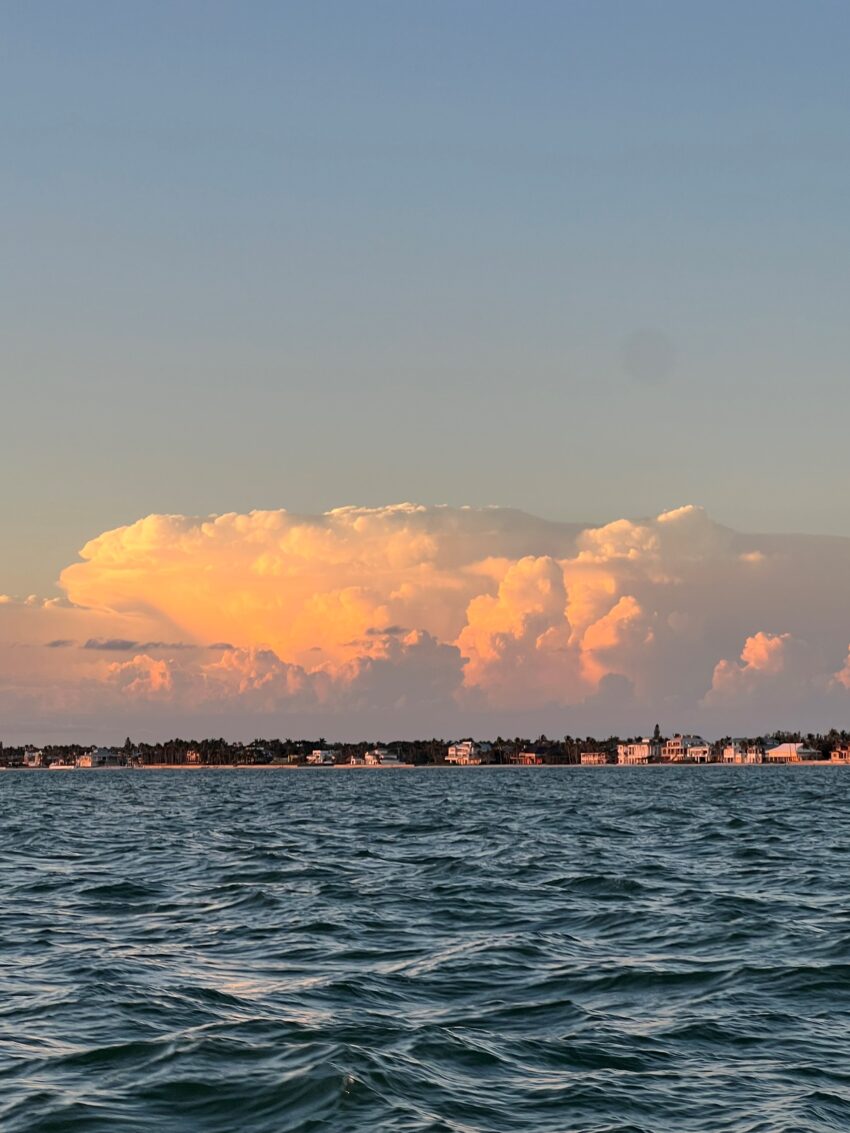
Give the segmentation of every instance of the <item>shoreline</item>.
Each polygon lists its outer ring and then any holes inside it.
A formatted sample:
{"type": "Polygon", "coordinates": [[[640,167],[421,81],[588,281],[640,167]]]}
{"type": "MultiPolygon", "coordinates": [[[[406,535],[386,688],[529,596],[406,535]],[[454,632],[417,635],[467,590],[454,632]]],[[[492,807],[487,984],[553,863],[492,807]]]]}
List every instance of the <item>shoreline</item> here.
{"type": "MultiPolygon", "coordinates": [[[[166,771],[189,772],[232,771],[304,771],[315,772],[352,771],[373,772],[428,770],[488,771],[510,769],[529,772],[551,769],[566,771],[587,770],[646,770],[672,768],[708,769],[715,768],[793,768],[802,767],[835,768],[850,767],[850,763],[826,760],[800,760],[791,762],[761,763],[698,763],[676,762],[645,764],[473,764],[469,765],[413,763],[384,765],[340,764],[320,766],[278,763],[256,764],[149,764],[138,766],[88,767],[67,766],[60,769],[87,772],[166,771]]],[[[50,771],[49,767],[0,767],[0,771],[21,772],[50,771]]]]}

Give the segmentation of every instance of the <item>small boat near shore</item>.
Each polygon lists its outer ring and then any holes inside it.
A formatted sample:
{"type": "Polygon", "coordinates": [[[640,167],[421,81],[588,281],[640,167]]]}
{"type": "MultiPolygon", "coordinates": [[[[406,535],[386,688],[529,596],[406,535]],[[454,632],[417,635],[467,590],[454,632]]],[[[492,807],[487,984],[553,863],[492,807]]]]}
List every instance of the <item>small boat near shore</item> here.
{"type": "Polygon", "coordinates": [[[48,771],[71,771],[75,770],[75,765],[72,763],[67,763],[60,761],[53,761],[48,766],[48,771]]]}

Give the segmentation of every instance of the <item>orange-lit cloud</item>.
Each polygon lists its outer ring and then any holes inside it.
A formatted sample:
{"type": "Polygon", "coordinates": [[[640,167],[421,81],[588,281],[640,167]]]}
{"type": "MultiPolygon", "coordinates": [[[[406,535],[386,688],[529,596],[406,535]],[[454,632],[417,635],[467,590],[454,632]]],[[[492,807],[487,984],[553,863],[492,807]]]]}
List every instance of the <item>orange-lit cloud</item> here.
{"type": "Polygon", "coordinates": [[[803,687],[811,701],[848,692],[850,540],[740,535],[715,523],[698,507],[682,507],[642,521],[622,519],[596,527],[552,523],[512,510],[403,505],[370,509],[349,507],[310,517],[276,510],[201,518],[154,515],[93,538],[61,576],[62,599],[0,600],[0,710],[22,719],[53,712],[119,715],[148,705],[202,722],[216,713],[304,714],[343,721],[354,731],[359,714],[389,713],[397,730],[462,719],[545,711],[565,730],[603,726],[626,727],[617,717],[617,695],[635,732],[662,713],[687,727],[742,705],[755,717],[774,702],[777,688],[803,687]]]}
{"type": "MultiPolygon", "coordinates": [[[[745,699],[750,699],[767,687],[776,686],[780,678],[785,677],[794,666],[795,652],[799,653],[803,646],[788,634],[773,634],[760,631],[746,639],[738,661],[722,660],[716,665],[713,675],[711,688],[706,697],[708,703],[736,702],[745,699]]],[[[793,675],[800,680],[799,671],[793,675]]]]}

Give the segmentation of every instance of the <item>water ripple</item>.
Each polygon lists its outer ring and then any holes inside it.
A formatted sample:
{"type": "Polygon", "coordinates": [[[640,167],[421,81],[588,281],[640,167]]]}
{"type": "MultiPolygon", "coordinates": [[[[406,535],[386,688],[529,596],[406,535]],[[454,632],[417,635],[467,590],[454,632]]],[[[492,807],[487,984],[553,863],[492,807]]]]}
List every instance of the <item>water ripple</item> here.
{"type": "Polygon", "coordinates": [[[204,773],[7,773],[0,782],[4,899],[0,908],[0,1127],[7,1133],[213,1133],[329,1130],[416,1133],[829,1133],[850,1129],[850,1075],[844,1055],[850,1024],[850,918],[843,864],[850,786],[847,769],[743,768],[426,770],[393,774],[204,773]]]}

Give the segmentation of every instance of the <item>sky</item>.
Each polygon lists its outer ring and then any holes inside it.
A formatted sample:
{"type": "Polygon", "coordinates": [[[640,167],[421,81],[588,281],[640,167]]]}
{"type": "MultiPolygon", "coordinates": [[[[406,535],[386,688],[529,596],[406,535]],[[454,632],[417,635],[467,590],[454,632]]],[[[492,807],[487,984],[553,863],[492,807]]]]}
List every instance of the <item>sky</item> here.
{"type": "MultiPolygon", "coordinates": [[[[741,650],[786,676],[808,649],[801,715],[838,711],[850,631],[843,567],[850,512],[846,483],[850,257],[850,127],[846,54],[850,12],[843,2],[594,2],[268,3],[9,3],[0,16],[0,595],[0,733],[116,728],[156,691],[110,666],[145,657],[160,671],[160,726],[211,725],[207,665],[255,655],[274,656],[264,710],[275,728],[330,721],[340,734],[378,727],[390,703],[397,735],[443,720],[445,728],[598,722],[605,712],[650,723],[668,676],[674,710],[706,725],[718,722],[717,664],[747,699],[739,723],[756,727],[774,709],[741,650]],[[597,623],[628,598],[652,683],[641,684],[619,646],[593,668],[597,648],[574,604],[579,535],[620,522],[653,531],[664,514],[699,515],[712,532],[744,532],[741,554],[765,554],[758,536],[789,535],[771,609],[750,617],[748,583],[722,599],[673,564],[683,608],[609,567],[609,608],[593,607],[597,623]],[[540,662],[528,608],[482,644],[477,618],[529,555],[562,597],[569,670],[546,670],[546,699],[494,697],[492,653],[521,638],[540,662]],[[196,532],[218,515],[263,545],[255,557],[238,549],[204,616],[174,607],[164,566],[169,542],[138,563],[117,533],[170,524],[196,532]],[[370,581],[356,561],[283,563],[275,577],[300,579],[269,590],[261,561],[279,559],[291,525],[334,533],[339,508],[365,509],[366,524],[387,525],[389,575],[370,581]],[[456,565],[415,609],[392,595],[410,581],[393,559],[393,539],[421,547],[415,569],[428,575],[435,540],[456,565]],[[692,675],[672,670],[659,624],[673,614],[727,629],[691,635],[692,675]],[[102,537],[136,587],[114,594],[100,555],[79,557],[102,537]],[[236,596],[261,614],[220,636],[217,610],[236,596]],[[822,570],[829,578],[808,623],[799,619],[792,584],[806,592],[822,570]],[[428,648],[437,698],[410,706],[428,648]],[[360,615],[334,613],[332,597],[370,589],[360,615]],[[89,640],[134,642],[120,657],[84,645],[89,640]],[[805,535],[823,536],[823,566],[813,561],[805,535]],[[427,516],[399,537],[399,515],[427,516]],[[498,513],[501,527],[484,538],[479,525],[498,513]],[[457,516],[450,533],[433,534],[447,513],[457,516]]],[[[251,691],[242,690],[215,723],[235,733],[249,726],[251,691]]],[[[194,572],[210,567],[197,547],[194,572]]]]}

